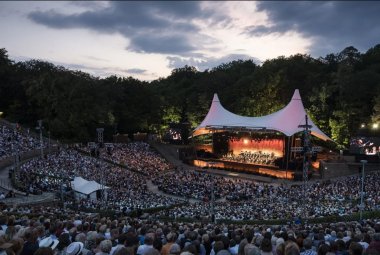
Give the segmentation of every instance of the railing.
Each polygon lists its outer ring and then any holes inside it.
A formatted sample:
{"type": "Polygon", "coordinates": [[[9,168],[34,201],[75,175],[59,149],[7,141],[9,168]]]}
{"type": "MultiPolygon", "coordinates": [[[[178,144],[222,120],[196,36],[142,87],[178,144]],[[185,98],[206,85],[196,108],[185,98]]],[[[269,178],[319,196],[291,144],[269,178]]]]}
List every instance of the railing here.
{"type": "Polygon", "coordinates": [[[0,201],[11,207],[12,206],[19,206],[32,205],[51,206],[55,206],[61,203],[54,195],[50,195],[52,196],[43,197],[38,199],[31,199],[33,198],[27,196],[12,198],[7,198],[0,201]]]}
{"type": "Polygon", "coordinates": [[[13,188],[10,182],[3,179],[0,179],[0,187],[6,190],[12,190],[13,188]]]}

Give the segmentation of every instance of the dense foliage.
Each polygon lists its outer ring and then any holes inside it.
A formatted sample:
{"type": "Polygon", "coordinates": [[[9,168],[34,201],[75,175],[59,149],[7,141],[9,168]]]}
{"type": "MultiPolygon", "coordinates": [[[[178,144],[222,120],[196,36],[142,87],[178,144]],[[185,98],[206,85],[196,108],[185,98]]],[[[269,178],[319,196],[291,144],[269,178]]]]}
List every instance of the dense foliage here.
{"type": "Polygon", "coordinates": [[[68,70],[50,63],[37,60],[16,63],[8,58],[6,49],[0,49],[0,110],[5,118],[32,127],[36,126],[36,120],[42,119],[46,130],[55,138],[76,141],[89,141],[95,138],[97,127],[104,127],[106,140],[114,133],[151,132],[163,132],[170,122],[189,122],[193,128],[200,123],[207,113],[214,93],[218,93],[224,107],[234,113],[250,116],[258,116],[268,114],[279,109],[288,103],[295,89],[299,89],[305,106],[316,124],[339,144],[347,146],[350,136],[354,134],[362,123],[369,124],[380,120],[380,45],[376,45],[365,53],[361,53],[353,47],[348,47],[337,54],[332,54],[316,59],[309,56],[300,54],[268,60],[259,65],[250,60],[246,61],[239,60],[224,64],[210,70],[199,72],[196,68],[187,66],[173,70],[170,76],[149,82],[140,81],[131,77],[123,78],[113,76],[101,79],[79,71],[68,70]]]}

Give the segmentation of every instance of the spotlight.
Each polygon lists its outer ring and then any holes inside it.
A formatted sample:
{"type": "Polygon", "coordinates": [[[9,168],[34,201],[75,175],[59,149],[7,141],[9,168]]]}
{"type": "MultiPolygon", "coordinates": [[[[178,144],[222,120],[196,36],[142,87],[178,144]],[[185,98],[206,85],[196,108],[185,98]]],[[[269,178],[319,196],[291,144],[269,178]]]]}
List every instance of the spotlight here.
{"type": "Polygon", "coordinates": [[[376,129],[380,126],[379,125],[378,123],[374,123],[372,127],[374,128],[372,129],[376,129]]]}
{"type": "Polygon", "coordinates": [[[361,128],[365,128],[365,124],[363,124],[365,123],[361,124],[361,128]]]}
{"type": "Polygon", "coordinates": [[[248,139],[243,139],[243,143],[246,144],[248,144],[248,139]]]}

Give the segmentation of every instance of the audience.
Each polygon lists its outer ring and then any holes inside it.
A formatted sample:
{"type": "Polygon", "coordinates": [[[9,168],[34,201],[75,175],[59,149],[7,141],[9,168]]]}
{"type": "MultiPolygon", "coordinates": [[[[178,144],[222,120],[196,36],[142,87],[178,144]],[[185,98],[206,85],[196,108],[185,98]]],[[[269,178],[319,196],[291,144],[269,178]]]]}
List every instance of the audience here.
{"type": "MultiPolygon", "coordinates": [[[[41,145],[40,140],[33,137],[28,132],[24,133],[21,129],[21,127],[17,125],[16,128],[11,129],[7,126],[0,124],[0,160],[13,156],[17,154],[21,154],[30,150],[39,149],[41,145]]],[[[45,144],[42,146],[46,146],[45,144]]]]}
{"type": "MultiPolygon", "coordinates": [[[[99,183],[103,181],[104,185],[111,188],[107,191],[107,206],[114,209],[128,211],[139,209],[157,207],[162,207],[177,204],[182,202],[182,200],[158,195],[148,190],[145,176],[114,165],[93,157],[86,156],[75,150],[69,149],[48,155],[46,159],[35,158],[21,165],[19,176],[19,180],[25,191],[34,194],[38,194],[42,192],[60,192],[63,186],[66,191],[70,190],[71,182],[77,175],[89,181],[95,181],[99,183]]],[[[99,208],[104,205],[101,202],[89,199],[82,199],[79,203],[80,206],[95,208],[99,208]]]]}
{"type": "MultiPolygon", "coordinates": [[[[157,207],[165,207],[182,204],[161,212],[161,215],[176,218],[180,217],[197,218],[210,215],[212,188],[216,201],[214,210],[216,219],[245,220],[259,220],[293,218],[301,216],[308,218],[315,218],[333,215],[349,215],[358,211],[360,176],[354,176],[321,182],[317,181],[309,184],[307,192],[307,201],[304,200],[303,188],[299,185],[267,184],[251,180],[223,177],[187,170],[170,171],[170,165],[157,153],[152,150],[148,144],[141,142],[125,144],[109,144],[100,150],[100,158],[87,156],[73,149],[64,150],[48,155],[45,159],[35,158],[23,164],[20,170],[19,179],[24,191],[33,194],[37,194],[48,191],[53,192],[60,192],[63,186],[65,191],[69,192],[71,188],[70,182],[74,177],[79,176],[87,180],[102,183],[110,188],[107,192],[107,208],[125,212],[134,210],[157,207]],[[160,195],[155,192],[151,192],[148,188],[147,180],[151,180],[158,190],[172,196],[160,195]],[[196,203],[184,203],[183,198],[196,200],[196,203]],[[114,164],[105,162],[104,159],[126,166],[122,167],[114,164]]],[[[380,200],[380,190],[377,185],[380,181],[380,174],[375,172],[366,175],[365,181],[366,193],[364,210],[375,210],[379,208],[380,200]]],[[[101,202],[89,199],[82,199],[78,202],[81,207],[100,208],[105,205],[101,202]]],[[[360,239],[363,245],[370,245],[360,239]]]]}
{"type": "MultiPolygon", "coordinates": [[[[301,216],[305,218],[316,218],[333,215],[348,215],[358,212],[359,188],[361,180],[359,176],[345,177],[337,180],[317,181],[309,184],[305,195],[302,186],[297,185],[269,184],[248,180],[211,175],[190,170],[170,171],[174,168],[145,142],[133,142],[126,144],[111,144],[99,149],[99,157],[91,157],[72,149],[63,149],[44,158],[35,158],[23,163],[17,176],[21,189],[29,194],[39,194],[43,192],[72,192],[71,181],[78,176],[90,181],[95,181],[109,187],[107,191],[107,208],[127,213],[134,210],[161,207],[170,209],[160,211],[157,215],[175,218],[181,217],[198,219],[210,215],[212,192],[216,200],[214,211],[216,219],[244,220],[292,219],[301,216]],[[164,195],[160,195],[147,187],[149,179],[164,195]],[[193,199],[192,204],[179,198],[193,199]]],[[[365,233],[358,234],[356,230],[345,232],[331,231],[325,234],[326,240],[316,234],[312,239],[312,246],[329,245],[329,250],[325,247],[313,251],[317,253],[329,253],[332,248],[335,253],[343,252],[342,244],[339,240],[356,242],[365,250],[369,249],[374,238],[365,233]]],[[[0,159],[14,155],[15,151],[23,152],[40,147],[39,141],[19,131],[12,130],[5,126],[1,126],[0,146],[0,159]]],[[[365,183],[365,211],[379,210],[380,198],[380,173],[374,172],[366,174],[365,183]]],[[[311,252],[309,239],[294,240],[299,250],[295,249],[293,244],[284,239],[285,243],[283,248],[279,247],[278,252],[283,253],[311,252]]],[[[79,207],[94,208],[103,208],[103,201],[82,198],[79,202],[79,207]]],[[[109,253],[103,241],[95,239],[96,247],[87,247],[91,250],[101,253],[109,253]]],[[[166,254],[170,254],[171,247],[166,246],[166,233],[162,233],[161,244],[157,240],[153,247],[162,247],[166,254]]],[[[270,251],[266,239],[261,241],[257,248],[261,249],[261,253],[277,253],[277,246],[270,251]]],[[[210,249],[209,238],[202,236],[205,251],[210,249]]],[[[256,160],[257,154],[241,154],[246,159],[256,160]]],[[[236,252],[236,247],[224,247],[223,252],[236,252]]],[[[35,248],[29,239],[27,249],[35,248]]],[[[67,249],[68,245],[56,248],[61,251],[67,249]]],[[[6,235],[12,238],[15,234],[9,231],[6,235]]],[[[257,252],[248,246],[248,253],[257,252]]],[[[371,247],[378,247],[379,240],[375,243],[371,247]]],[[[0,199],[5,199],[5,194],[0,194],[0,199]]],[[[270,159],[273,155],[263,155],[270,159]]],[[[355,246],[350,252],[356,252],[355,246]]],[[[69,206],[72,201],[65,201],[69,206]]],[[[117,243],[116,238],[112,242],[117,243]]],[[[92,150],[87,148],[87,152],[92,150]]],[[[114,236],[118,235],[115,231],[114,236]]]]}

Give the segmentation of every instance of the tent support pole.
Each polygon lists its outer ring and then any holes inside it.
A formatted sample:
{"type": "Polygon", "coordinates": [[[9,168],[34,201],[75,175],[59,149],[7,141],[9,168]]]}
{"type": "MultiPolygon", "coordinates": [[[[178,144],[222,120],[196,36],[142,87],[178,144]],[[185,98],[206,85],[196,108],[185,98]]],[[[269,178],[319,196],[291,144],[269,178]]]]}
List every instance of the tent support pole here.
{"type": "Polygon", "coordinates": [[[290,169],[288,167],[291,151],[290,150],[290,144],[291,136],[289,137],[287,137],[286,153],[285,156],[286,154],[286,170],[290,169]]]}

